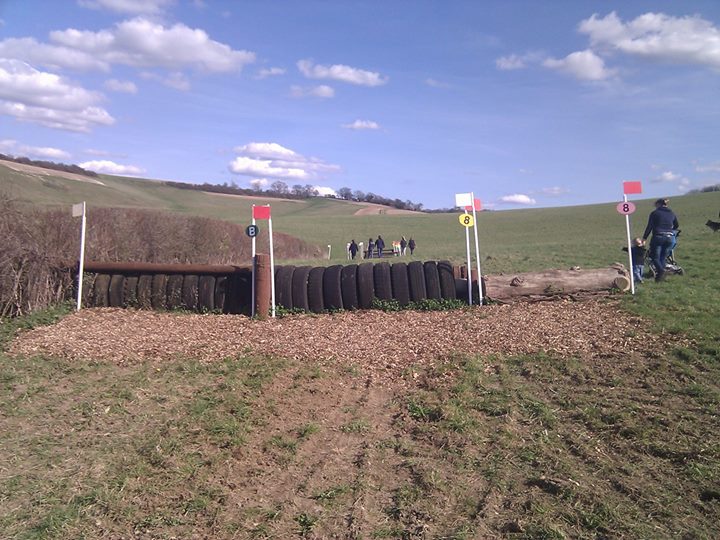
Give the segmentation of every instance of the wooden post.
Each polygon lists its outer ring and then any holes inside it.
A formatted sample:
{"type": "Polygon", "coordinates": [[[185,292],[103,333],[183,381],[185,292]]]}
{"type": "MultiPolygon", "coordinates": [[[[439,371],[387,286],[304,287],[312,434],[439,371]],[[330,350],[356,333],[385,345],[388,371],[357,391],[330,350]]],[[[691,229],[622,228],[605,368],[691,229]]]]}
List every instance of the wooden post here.
{"type": "Polygon", "coordinates": [[[267,319],[269,315],[271,294],[271,286],[272,280],[270,262],[270,257],[266,254],[257,254],[255,257],[255,314],[259,319],[263,320],[267,319]]]}

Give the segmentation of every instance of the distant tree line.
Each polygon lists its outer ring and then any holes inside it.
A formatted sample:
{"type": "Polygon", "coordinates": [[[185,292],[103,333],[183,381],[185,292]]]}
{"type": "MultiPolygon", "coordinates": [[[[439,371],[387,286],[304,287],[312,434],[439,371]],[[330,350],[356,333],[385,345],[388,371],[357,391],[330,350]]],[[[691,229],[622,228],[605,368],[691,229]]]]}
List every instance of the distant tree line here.
{"type": "Polygon", "coordinates": [[[98,177],[97,173],[82,168],[77,165],[51,162],[42,160],[32,160],[26,157],[15,157],[6,155],[0,153],[0,160],[3,160],[55,170],[78,174],[90,177],[98,177]]]}
{"type": "MultiPolygon", "coordinates": [[[[166,181],[166,185],[177,188],[228,194],[245,195],[256,195],[261,194],[266,197],[277,198],[303,199],[320,196],[315,186],[296,184],[291,186],[282,181],[274,181],[265,191],[259,186],[251,188],[241,188],[234,183],[212,184],[207,183],[199,184],[194,184],[166,181]]],[[[336,195],[325,195],[325,197],[351,201],[377,204],[400,209],[426,212],[422,203],[415,203],[409,200],[404,201],[397,198],[393,199],[381,196],[371,192],[366,193],[359,190],[354,190],[348,187],[343,187],[338,190],[336,195]]]]}
{"type": "Polygon", "coordinates": [[[689,194],[696,193],[700,193],[715,192],[720,191],[720,184],[714,184],[716,185],[706,186],[701,188],[688,191],[689,194]]]}

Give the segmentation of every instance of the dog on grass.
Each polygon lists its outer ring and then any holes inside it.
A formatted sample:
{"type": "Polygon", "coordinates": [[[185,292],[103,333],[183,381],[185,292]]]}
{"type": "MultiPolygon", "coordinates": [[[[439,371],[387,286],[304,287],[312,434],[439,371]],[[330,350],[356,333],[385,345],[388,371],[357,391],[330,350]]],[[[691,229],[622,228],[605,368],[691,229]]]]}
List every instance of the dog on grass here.
{"type": "Polygon", "coordinates": [[[713,230],[713,232],[718,232],[719,229],[720,231],[720,222],[716,222],[711,220],[706,221],[706,226],[713,230]]]}

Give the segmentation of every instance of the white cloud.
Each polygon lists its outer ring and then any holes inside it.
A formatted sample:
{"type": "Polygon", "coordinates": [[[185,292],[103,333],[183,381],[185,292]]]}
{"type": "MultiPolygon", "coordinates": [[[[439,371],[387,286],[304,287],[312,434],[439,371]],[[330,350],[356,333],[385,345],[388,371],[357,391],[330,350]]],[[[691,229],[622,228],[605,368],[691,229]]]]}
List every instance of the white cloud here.
{"type": "Polygon", "coordinates": [[[266,143],[252,142],[234,149],[239,155],[229,165],[229,170],[236,174],[258,178],[280,179],[294,181],[309,181],[317,178],[324,174],[339,171],[339,166],[327,164],[316,158],[306,157],[277,143],[266,143]]]}
{"type": "Polygon", "coordinates": [[[257,178],[250,180],[250,182],[249,183],[253,189],[261,190],[268,185],[269,185],[270,181],[268,179],[262,178],[257,178]]]}
{"type": "Polygon", "coordinates": [[[681,179],[681,176],[671,171],[665,171],[659,175],[659,176],[652,180],[654,182],[675,182],[681,179]]]}
{"type": "Polygon", "coordinates": [[[335,80],[352,84],[372,87],[384,85],[388,82],[388,77],[383,77],[379,73],[363,70],[340,64],[328,66],[314,64],[312,60],[306,60],[297,61],[297,66],[300,71],[305,77],[313,79],[326,79],[335,80]]]}
{"type": "Polygon", "coordinates": [[[255,77],[257,79],[263,79],[269,77],[284,75],[287,71],[283,68],[275,67],[265,68],[260,69],[255,77]]]}
{"type": "Polygon", "coordinates": [[[688,178],[682,178],[678,184],[677,188],[680,192],[684,192],[689,190],[691,186],[690,180],[686,179],[688,178]]]}
{"type": "Polygon", "coordinates": [[[129,81],[122,81],[115,79],[110,79],[105,81],[104,86],[107,89],[111,91],[122,93],[137,94],[137,86],[133,82],[129,81]]]}
{"type": "Polygon", "coordinates": [[[79,166],[85,169],[100,173],[111,174],[115,175],[136,176],[145,172],[145,169],[130,165],[121,165],[109,160],[94,160],[85,162],[79,164],[79,166]]]}
{"type": "Polygon", "coordinates": [[[53,160],[70,160],[71,154],[63,150],[51,147],[23,146],[19,148],[22,155],[36,157],[53,160]]]}
{"type": "Polygon", "coordinates": [[[292,97],[299,98],[307,97],[330,98],[334,97],[335,92],[332,87],[325,85],[321,85],[314,87],[306,88],[296,85],[292,85],[290,89],[292,97]]]}
{"type": "Polygon", "coordinates": [[[138,16],[130,20],[122,21],[112,28],[96,32],[71,29],[50,32],[50,40],[53,44],[39,43],[32,38],[10,38],[0,42],[0,56],[18,59],[41,65],[79,70],[100,70],[109,71],[112,65],[125,65],[137,67],[161,67],[173,70],[188,68],[209,72],[223,72],[240,71],[246,65],[255,61],[255,53],[243,50],[235,50],[227,45],[210,39],[204,30],[191,28],[180,23],[167,27],[138,16]]]}
{"type": "Polygon", "coordinates": [[[174,72],[167,75],[161,75],[149,72],[143,72],[140,74],[144,79],[157,81],[164,85],[177,90],[184,91],[188,91],[191,86],[189,81],[183,73],[179,72],[174,72]]]}
{"type": "Polygon", "coordinates": [[[333,188],[321,186],[314,186],[314,188],[318,193],[319,196],[331,196],[336,197],[337,193],[333,188]]]}
{"type": "Polygon", "coordinates": [[[380,125],[373,121],[356,119],[353,123],[349,124],[343,124],[342,127],[347,129],[358,130],[376,130],[380,129],[380,125]]]}
{"type": "Polygon", "coordinates": [[[450,88],[450,84],[431,78],[427,78],[425,81],[425,85],[435,88],[450,88]]]}
{"type": "Polygon", "coordinates": [[[107,9],[119,13],[142,14],[154,15],[162,13],[166,9],[176,2],[174,0],[78,0],[78,5],[93,9],[107,9]]]}
{"type": "Polygon", "coordinates": [[[716,172],[720,172],[720,162],[715,162],[717,163],[713,163],[705,165],[697,165],[694,171],[702,173],[711,172],[715,173],[716,172]]]}
{"type": "Polygon", "coordinates": [[[605,67],[604,60],[599,56],[590,50],[585,50],[571,53],[563,59],[559,59],[549,58],[543,61],[542,65],[546,67],[564,72],[573,76],[578,79],[588,81],[599,81],[607,79],[614,75],[614,71],[605,67]]]}
{"type": "Polygon", "coordinates": [[[101,94],[89,91],[66,80],[56,74],[40,71],[25,63],[17,60],[0,59],[0,114],[12,116],[20,120],[38,123],[48,127],[73,131],[82,131],[86,132],[99,125],[110,125],[114,123],[112,116],[104,109],[96,105],[102,98],[101,94]]]}
{"type": "Polygon", "coordinates": [[[17,141],[12,139],[2,139],[0,142],[0,152],[4,153],[8,153],[13,152],[15,147],[16,147],[17,141]]]}
{"type": "Polygon", "coordinates": [[[524,58],[515,54],[511,54],[511,55],[498,58],[495,63],[497,68],[501,70],[513,70],[522,69],[526,67],[526,62],[524,58]]]}
{"type": "Polygon", "coordinates": [[[541,191],[543,194],[551,196],[557,196],[565,194],[569,192],[568,189],[557,186],[542,188],[541,191]]]}
{"type": "Polygon", "coordinates": [[[697,15],[682,17],[669,16],[662,13],[646,13],[628,22],[623,22],[614,11],[601,19],[596,13],[588,19],[582,21],[579,26],[579,31],[588,35],[593,46],[653,60],[682,64],[695,64],[720,69],[720,30],[710,22],[697,15]]]}
{"type": "Polygon", "coordinates": [[[499,198],[499,201],[505,203],[517,204],[526,205],[532,205],[536,204],[536,200],[524,194],[513,194],[505,196],[499,198]]]}

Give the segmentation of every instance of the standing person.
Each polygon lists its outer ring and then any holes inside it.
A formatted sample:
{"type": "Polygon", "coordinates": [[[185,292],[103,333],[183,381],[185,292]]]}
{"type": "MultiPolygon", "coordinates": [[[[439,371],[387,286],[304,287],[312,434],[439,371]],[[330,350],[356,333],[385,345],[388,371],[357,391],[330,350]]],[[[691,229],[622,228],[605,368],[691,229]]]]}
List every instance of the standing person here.
{"type": "Polygon", "coordinates": [[[354,260],[358,251],[358,246],[354,239],[353,238],[350,244],[349,249],[349,250],[351,254],[351,258],[354,260]]]}
{"type": "Polygon", "coordinates": [[[407,241],[405,237],[403,235],[400,242],[400,253],[403,257],[404,256],[406,255],[407,241]]]}
{"type": "Polygon", "coordinates": [[[412,257],[415,247],[416,249],[416,243],[412,237],[411,237],[408,242],[408,246],[410,250],[412,257]]]}
{"type": "Polygon", "coordinates": [[[373,253],[375,246],[374,242],[372,238],[369,238],[368,243],[367,258],[369,258],[369,259],[373,258],[373,253]]]}
{"type": "Polygon", "coordinates": [[[648,236],[652,233],[652,237],[649,250],[652,260],[657,272],[655,279],[656,283],[665,279],[665,266],[668,252],[672,248],[675,238],[675,230],[679,229],[678,221],[676,216],[668,206],[669,199],[662,198],[655,201],[655,205],[656,209],[650,213],[647,226],[643,235],[643,241],[647,240],[648,236]]]}
{"type": "Polygon", "coordinates": [[[380,235],[378,235],[378,237],[375,243],[378,258],[382,258],[382,253],[384,249],[385,245],[384,241],[380,235]]]}
{"type": "MultiPolygon", "coordinates": [[[[632,270],[635,283],[643,283],[644,263],[646,253],[645,244],[642,238],[635,238],[631,250],[632,270]]],[[[627,252],[628,248],[623,246],[622,250],[627,252]]]]}

